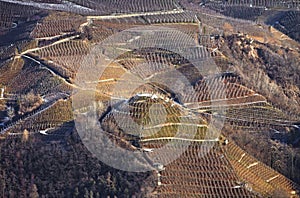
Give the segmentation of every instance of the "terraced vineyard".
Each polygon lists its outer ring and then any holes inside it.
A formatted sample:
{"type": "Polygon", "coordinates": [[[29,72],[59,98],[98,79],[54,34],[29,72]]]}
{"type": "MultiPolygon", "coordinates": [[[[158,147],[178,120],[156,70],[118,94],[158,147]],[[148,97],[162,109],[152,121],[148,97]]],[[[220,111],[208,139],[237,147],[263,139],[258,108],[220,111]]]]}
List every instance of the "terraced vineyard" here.
{"type": "MultiPolygon", "coordinates": [[[[161,79],[161,78],[174,80],[172,76],[167,75],[170,69],[180,71],[194,84],[195,92],[171,93],[167,88],[160,84],[150,83],[138,88],[131,94],[119,94],[128,99],[118,99],[101,118],[102,128],[114,138],[118,137],[128,142],[126,146],[132,144],[137,148],[147,151],[148,158],[152,160],[153,166],[163,166],[157,169],[157,186],[153,192],[152,196],[162,197],[177,196],[205,196],[243,197],[272,196],[278,188],[292,196],[296,196],[298,186],[288,179],[279,179],[282,183],[276,181],[275,179],[284,177],[279,173],[274,171],[246,154],[242,155],[252,159],[243,166],[239,160],[234,158],[237,147],[230,139],[226,139],[215,130],[211,130],[210,121],[217,117],[224,120],[225,125],[246,131],[284,128],[293,126],[298,121],[297,117],[290,116],[270,105],[265,97],[242,85],[242,78],[231,74],[220,74],[204,78],[200,73],[192,72],[188,61],[209,60],[211,54],[203,48],[189,48],[188,59],[178,56],[170,56],[170,52],[159,49],[147,49],[126,54],[120,58],[121,67],[142,79],[161,79]],[[182,153],[175,161],[168,162],[168,153],[177,153],[182,153]],[[144,61],[151,63],[145,70],[139,65],[144,61]],[[226,112],[218,112],[222,107],[226,107],[226,112]],[[261,167],[252,172],[250,167],[261,167]]],[[[117,79],[112,72],[107,72],[102,79],[117,79]]],[[[119,146],[124,146],[122,141],[119,146]]]]}
{"type": "Polygon", "coordinates": [[[244,180],[248,180],[250,185],[251,185],[253,190],[261,192],[265,196],[269,196],[268,192],[273,191],[278,187],[284,189],[292,195],[294,195],[297,193],[293,190],[296,189],[295,184],[286,178],[285,179],[282,175],[263,164],[258,161],[254,158],[250,156],[237,146],[230,142],[227,149],[226,147],[226,153],[230,162],[237,172],[237,174],[243,178],[244,180]]]}
{"type": "MultiPolygon", "coordinates": [[[[283,1],[267,0],[227,0],[229,1],[225,1],[224,5],[240,5],[254,7],[260,7],[277,8],[295,8],[299,7],[299,3],[298,1],[288,0],[283,1]]],[[[219,4],[223,4],[223,2],[219,1],[212,0],[208,1],[208,5],[209,3],[217,5],[219,4]]]]}
{"type": "MultiPolygon", "coordinates": [[[[270,27],[252,22],[265,14],[266,9],[296,9],[300,4],[296,1],[250,0],[219,1],[135,0],[45,1],[34,0],[12,3],[0,1],[1,27],[0,40],[5,40],[0,46],[0,155],[0,186],[0,197],[32,197],[38,187],[41,197],[93,197],[98,191],[98,197],[239,197],[299,197],[300,190],[299,186],[300,178],[295,172],[300,169],[297,153],[292,159],[291,175],[284,174],[263,163],[263,159],[256,159],[246,146],[234,141],[236,134],[257,134],[263,138],[271,131],[284,137],[273,140],[247,140],[248,145],[252,141],[268,141],[272,147],[279,144],[292,148],[297,144],[300,120],[299,109],[299,84],[290,79],[297,79],[299,53],[299,43],[290,39],[277,38],[278,32],[273,32],[270,27]],[[82,157],[71,156],[72,160],[63,164],[58,177],[68,178],[72,171],[76,171],[76,179],[67,185],[47,183],[43,170],[29,174],[31,165],[23,165],[20,153],[16,154],[18,162],[10,161],[11,157],[3,154],[5,149],[25,147],[21,152],[28,162],[31,156],[26,154],[27,150],[36,149],[30,144],[49,149],[61,147],[60,156],[68,155],[74,143],[77,147],[80,137],[83,144],[78,151],[85,153],[89,147],[84,143],[97,140],[96,148],[103,146],[108,150],[112,149],[109,140],[115,147],[138,155],[128,161],[121,159],[120,164],[126,167],[135,163],[148,167],[151,181],[140,182],[142,194],[131,192],[128,188],[136,189],[135,185],[126,180],[116,181],[123,175],[98,160],[88,168],[94,175],[84,172],[80,164],[86,164],[88,157],[82,161],[75,161],[82,157]],[[289,78],[274,78],[274,72],[280,72],[283,64],[288,72],[289,78]],[[17,173],[11,175],[11,164],[16,164],[23,176],[15,183],[17,173]],[[1,141],[17,141],[10,148],[1,148],[1,141]],[[31,181],[30,192],[23,192],[26,181],[31,181]],[[21,185],[17,187],[9,187],[7,181],[21,185]],[[268,70],[275,65],[281,69],[272,72],[268,70]],[[98,171],[105,172],[105,178],[94,172],[98,171]],[[90,127],[95,127],[100,134],[90,131],[90,127]],[[295,136],[292,143],[286,141],[291,136],[295,136]],[[99,194],[107,185],[109,190],[99,194]],[[233,17],[229,18],[216,12],[233,17]],[[286,110],[288,104],[292,110],[286,110]],[[76,164],[76,169],[69,168],[76,164]],[[55,190],[48,192],[55,185],[55,190]],[[112,178],[111,173],[118,176],[112,178]]],[[[284,34],[286,29],[296,34],[297,13],[291,10],[277,24],[284,34]]],[[[109,154],[101,150],[100,155],[111,158],[109,154]]],[[[61,165],[51,153],[54,163],[61,165]]],[[[92,158],[99,157],[93,151],[92,158]]]]}
{"type": "Polygon", "coordinates": [[[299,11],[289,11],[291,12],[286,12],[284,17],[282,17],[278,22],[277,20],[273,26],[275,27],[275,28],[288,35],[292,38],[299,41],[300,38],[299,33],[299,25],[298,23],[300,15],[299,11]]]}
{"type": "Polygon", "coordinates": [[[186,197],[197,196],[206,197],[212,196],[220,197],[218,196],[227,197],[255,197],[257,196],[246,188],[240,186],[238,182],[239,178],[224,155],[224,152],[217,143],[211,145],[207,145],[199,143],[193,143],[180,158],[168,165],[165,169],[158,172],[158,177],[160,182],[154,194],[160,197],[168,197],[172,196],[179,197],[186,197]],[[207,150],[207,154],[203,157],[199,156],[199,153],[206,152],[203,150],[207,150]]]}
{"type": "Polygon", "coordinates": [[[14,28],[18,25],[15,22],[19,20],[21,18],[26,18],[31,16],[37,13],[38,11],[38,10],[33,8],[29,9],[28,10],[26,6],[19,5],[3,2],[1,0],[0,4],[2,9],[0,15],[1,15],[0,30],[2,34],[2,31],[6,31],[10,29],[10,28],[14,28]]]}

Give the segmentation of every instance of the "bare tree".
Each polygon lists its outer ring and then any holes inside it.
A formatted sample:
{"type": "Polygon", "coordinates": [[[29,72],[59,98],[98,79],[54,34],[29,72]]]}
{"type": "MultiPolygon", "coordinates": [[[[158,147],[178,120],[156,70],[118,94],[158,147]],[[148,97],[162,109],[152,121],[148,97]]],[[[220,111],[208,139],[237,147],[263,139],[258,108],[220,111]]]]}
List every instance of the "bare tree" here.
{"type": "Polygon", "coordinates": [[[12,120],[15,115],[15,111],[13,107],[8,107],[7,112],[7,114],[10,120],[12,120]]]}
{"type": "Polygon", "coordinates": [[[42,99],[39,94],[36,94],[32,91],[31,91],[25,95],[21,96],[19,100],[20,110],[19,108],[19,113],[22,114],[27,113],[25,112],[30,112],[38,108],[42,103],[42,99]]]}

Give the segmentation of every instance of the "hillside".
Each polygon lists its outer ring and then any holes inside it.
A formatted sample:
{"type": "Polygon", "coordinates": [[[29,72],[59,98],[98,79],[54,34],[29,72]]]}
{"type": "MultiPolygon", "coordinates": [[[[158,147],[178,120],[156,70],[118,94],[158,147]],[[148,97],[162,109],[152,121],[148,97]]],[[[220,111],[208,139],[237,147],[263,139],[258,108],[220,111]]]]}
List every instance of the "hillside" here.
{"type": "Polygon", "coordinates": [[[0,48],[0,197],[300,197],[300,183],[300,54],[298,9],[299,3],[292,1],[233,1],[139,0],[121,1],[91,0],[69,1],[51,0],[17,1],[1,0],[0,48]]]}

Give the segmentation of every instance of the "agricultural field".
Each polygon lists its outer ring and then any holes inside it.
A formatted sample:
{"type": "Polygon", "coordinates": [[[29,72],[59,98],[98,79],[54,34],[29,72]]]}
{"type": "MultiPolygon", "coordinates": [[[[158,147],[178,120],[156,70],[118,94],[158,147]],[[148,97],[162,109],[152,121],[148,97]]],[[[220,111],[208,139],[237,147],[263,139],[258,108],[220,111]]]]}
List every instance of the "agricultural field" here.
{"type": "Polygon", "coordinates": [[[203,197],[300,197],[300,83],[299,2],[294,0],[279,1],[271,0],[231,0],[225,1],[203,0],[44,0],[22,1],[0,0],[0,197],[203,197]]]}

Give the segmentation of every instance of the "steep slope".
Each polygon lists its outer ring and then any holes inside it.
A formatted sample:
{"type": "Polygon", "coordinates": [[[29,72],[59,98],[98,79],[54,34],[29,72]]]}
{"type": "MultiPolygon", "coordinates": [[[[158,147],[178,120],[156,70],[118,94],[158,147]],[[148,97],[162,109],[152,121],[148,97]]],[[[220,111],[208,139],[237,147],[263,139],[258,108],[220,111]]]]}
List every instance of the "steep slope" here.
{"type": "MultiPolygon", "coordinates": [[[[16,8],[16,13],[2,11],[9,18],[1,25],[5,28],[1,40],[9,39],[14,19],[35,24],[28,28],[18,29],[18,36],[4,44],[1,49],[0,86],[5,89],[1,104],[0,120],[9,120],[1,123],[1,174],[2,197],[15,196],[22,197],[38,191],[40,195],[57,197],[70,196],[80,197],[87,196],[152,196],[157,197],[208,196],[220,197],[299,196],[299,186],[266,165],[272,166],[283,172],[276,164],[286,163],[281,160],[265,165],[267,159],[261,156],[273,156],[268,150],[276,144],[258,144],[273,141],[267,135],[272,131],[287,137],[294,135],[296,140],[300,137],[295,133],[299,123],[299,73],[299,44],[281,32],[262,24],[230,18],[184,1],[134,1],[129,2],[115,1],[76,1],[78,9],[65,11],[80,12],[85,15],[106,14],[102,16],[82,16],[70,13],[28,10],[19,16],[19,7],[25,7],[26,1],[16,4],[2,3],[6,6],[16,8]],[[156,170],[148,173],[133,174],[113,169],[91,155],[80,141],[73,122],[73,115],[87,115],[90,110],[95,110],[99,127],[118,147],[147,156],[145,162],[156,170]],[[90,62],[85,58],[96,44],[115,34],[132,27],[139,27],[151,24],[159,30],[159,25],[173,29],[170,34],[154,33],[150,40],[140,40],[140,35],[128,40],[141,46],[157,42],[162,46],[165,37],[169,36],[169,43],[175,43],[173,51],[152,47],[137,49],[127,49],[124,43],[118,43],[118,50],[127,52],[110,63],[98,79],[93,79],[94,73],[87,66],[90,62]],[[43,100],[35,109],[29,105],[28,112],[21,113],[20,106],[29,93],[43,100]],[[90,73],[87,77],[88,86],[96,85],[92,90],[81,87],[75,80],[81,65],[90,73]],[[185,38],[174,35],[174,28],[191,36],[193,46],[185,46],[185,38]],[[87,95],[94,95],[95,103],[91,106],[86,99],[87,95]],[[199,71],[195,66],[199,62],[207,70],[199,71]],[[78,99],[79,107],[74,109],[71,100],[78,99]],[[248,135],[245,144],[240,134],[248,135]],[[221,129],[214,129],[215,125],[222,124],[221,129]],[[210,65],[215,70],[209,74],[210,65]],[[267,148],[253,147],[257,144],[267,148]],[[185,52],[184,58],[178,52],[185,52]],[[261,150],[264,155],[255,154],[261,150]],[[171,155],[175,161],[168,160],[171,155]],[[215,119],[221,123],[212,123],[215,119]],[[108,13],[122,13],[112,15],[108,13]],[[128,89],[137,86],[134,90],[128,89]]],[[[223,13],[234,16],[244,16],[247,20],[261,14],[261,7],[246,16],[236,12],[241,5],[228,5],[223,13]]],[[[287,152],[294,151],[293,145],[283,139],[277,139],[277,145],[287,145],[287,152]]],[[[299,172],[296,155],[292,161],[291,172],[299,172]]],[[[50,9],[66,9],[57,1],[47,1],[43,6],[49,3],[57,4],[50,9]]],[[[299,177],[284,174],[299,183],[299,177]]],[[[103,50],[99,54],[108,52],[103,50]]]]}

